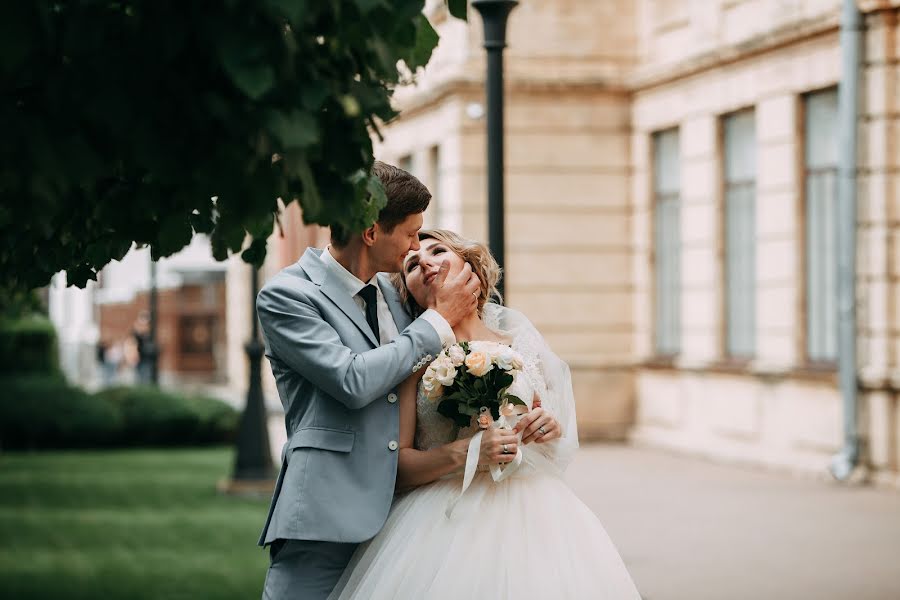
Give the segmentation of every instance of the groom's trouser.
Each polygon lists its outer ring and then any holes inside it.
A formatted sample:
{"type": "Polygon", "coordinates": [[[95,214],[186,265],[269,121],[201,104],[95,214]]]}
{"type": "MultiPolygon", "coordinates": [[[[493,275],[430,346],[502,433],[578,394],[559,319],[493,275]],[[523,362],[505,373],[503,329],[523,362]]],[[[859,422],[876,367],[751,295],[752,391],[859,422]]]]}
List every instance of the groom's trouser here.
{"type": "Polygon", "coordinates": [[[271,562],[266,577],[262,598],[266,600],[325,600],[336,585],[358,544],[296,540],[276,540],[270,547],[271,562]]]}

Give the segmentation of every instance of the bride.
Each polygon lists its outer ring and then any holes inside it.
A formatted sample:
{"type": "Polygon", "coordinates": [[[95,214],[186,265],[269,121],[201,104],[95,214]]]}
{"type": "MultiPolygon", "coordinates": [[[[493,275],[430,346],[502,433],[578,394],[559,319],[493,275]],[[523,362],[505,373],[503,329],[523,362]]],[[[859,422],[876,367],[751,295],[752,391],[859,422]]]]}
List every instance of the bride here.
{"type": "Polygon", "coordinates": [[[570,490],[560,476],[578,444],[571,381],[567,365],[554,354],[532,324],[521,313],[485,301],[495,295],[500,270],[485,246],[445,230],[422,230],[420,250],[410,253],[395,281],[410,311],[416,315],[445,275],[458,273],[467,261],[481,281],[482,291],[477,311],[453,328],[457,340],[507,343],[524,358],[524,366],[509,390],[533,408],[513,430],[490,428],[480,432],[480,448],[472,440],[479,426],[461,428],[437,411],[437,402],[428,398],[420,380],[424,369],[407,379],[400,387],[400,450],[397,479],[398,495],[381,533],[359,547],[330,598],[383,600],[484,598],[489,599],[590,599],[639,600],[639,595],[619,555],[598,519],[570,490]],[[505,468],[509,477],[495,476],[505,468]]]}

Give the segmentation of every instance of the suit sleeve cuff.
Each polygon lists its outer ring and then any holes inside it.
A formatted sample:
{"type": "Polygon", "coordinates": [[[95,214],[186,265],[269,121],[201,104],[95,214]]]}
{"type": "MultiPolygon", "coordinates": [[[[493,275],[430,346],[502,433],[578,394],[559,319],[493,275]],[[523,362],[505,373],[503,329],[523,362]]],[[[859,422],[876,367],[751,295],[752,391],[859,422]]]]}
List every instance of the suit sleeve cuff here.
{"type": "Polygon", "coordinates": [[[456,338],[454,333],[448,322],[436,311],[432,309],[428,309],[419,317],[431,324],[438,334],[440,338],[442,346],[446,347],[456,343],[456,338]]]}

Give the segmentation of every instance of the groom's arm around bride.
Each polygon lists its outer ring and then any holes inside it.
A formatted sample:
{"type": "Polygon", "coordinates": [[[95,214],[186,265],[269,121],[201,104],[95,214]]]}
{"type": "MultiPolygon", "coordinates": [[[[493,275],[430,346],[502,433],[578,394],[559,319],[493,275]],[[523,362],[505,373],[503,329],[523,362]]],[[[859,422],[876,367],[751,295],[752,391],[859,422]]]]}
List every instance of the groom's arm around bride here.
{"type": "Polygon", "coordinates": [[[350,235],[333,228],[331,245],[323,250],[309,249],[298,262],[281,271],[264,286],[257,299],[257,309],[266,344],[266,351],[284,408],[288,440],[283,451],[281,469],[259,545],[270,545],[271,564],[266,579],[264,598],[326,598],[358,543],[373,537],[383,526],[393,496],[399,435],[397,384],[429,363],[445,343],[455,342],[451,327],[473,309],[480,285],[470,270],[445,280],[428,311],[414,321],[403,309],[397,291],[383,273],[399,271],[408,252],[418,248],[418,234],[431,194],[418,180],[400,169],[377,162],[374,171],[384,185],[388,200],[376,223],[361,234],[350,235]]]}

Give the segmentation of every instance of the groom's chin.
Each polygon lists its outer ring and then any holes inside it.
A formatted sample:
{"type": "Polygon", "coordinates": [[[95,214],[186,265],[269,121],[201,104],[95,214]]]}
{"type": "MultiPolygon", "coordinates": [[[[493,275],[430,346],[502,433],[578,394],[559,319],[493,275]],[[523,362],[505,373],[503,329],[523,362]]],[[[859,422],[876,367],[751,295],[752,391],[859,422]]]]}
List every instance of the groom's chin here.
{"type": "Polygon", "coordinates": [[[403,269],[403,265],[406,257],[405,255],[399,258],[395,263],[391,265],[390,273],[398,273],[396,274],[402,273],[403,269]]]}

